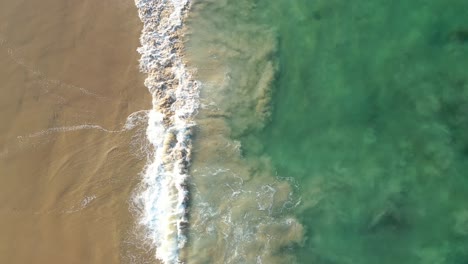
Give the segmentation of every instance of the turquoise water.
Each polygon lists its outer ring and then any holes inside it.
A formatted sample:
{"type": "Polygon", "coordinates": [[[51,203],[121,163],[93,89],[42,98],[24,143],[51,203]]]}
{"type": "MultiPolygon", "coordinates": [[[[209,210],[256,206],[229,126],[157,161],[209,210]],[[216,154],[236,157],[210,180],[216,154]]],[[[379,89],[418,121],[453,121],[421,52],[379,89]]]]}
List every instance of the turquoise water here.
{"type": "MultiPolygon", "coordinates": [[[[468,263],[468,113],[468,21],[466,13],[468,2],[459,0],[406,1],[282,0],[219,1],[209,7],[211,25],[194,32],[229,36],[226,46],[234,45],[232,39],[238,40],[244,38],[237,32],[249,32],[259,27],[275,36],[276,48],[267,59],[275,62],[275,81],[270,83],[272,98],[260,121],[252,104],[235,101],[249,92],[230,93],[228,99],[237,103],[226,109],[226,118],[231,125],[230,136],[242,143],[243,160],[252,160],[266,156],[278,176],[292,178],[297,188],[294,195],[300,198],[300,204],[284,214],[293,214],[304,226],[305,234],[303,242],[280,248],[275,254],[292,253],[299,263],[335,264],[393,263],[468,263]]],[[[238,71],[232,77],[262,75],[242,66],[242,60],[231,54],[225,61],[238,71]]]]}
{"type": "Polygon", "coordinates": [[[257,12],[265,21],[277,29],[280,40],[279,60],[281,67],[275,89],[273,121],[258,135],[281,175],[294,176],[300,183],[304,204],[296,214],[307,228],[307,238],[304,248],[299,250],[300,263],[375,263],[464,263],[468,261],[468,178],[466,173],[468,166],[468,38],[467,1],[259,1],[257,12]]]}

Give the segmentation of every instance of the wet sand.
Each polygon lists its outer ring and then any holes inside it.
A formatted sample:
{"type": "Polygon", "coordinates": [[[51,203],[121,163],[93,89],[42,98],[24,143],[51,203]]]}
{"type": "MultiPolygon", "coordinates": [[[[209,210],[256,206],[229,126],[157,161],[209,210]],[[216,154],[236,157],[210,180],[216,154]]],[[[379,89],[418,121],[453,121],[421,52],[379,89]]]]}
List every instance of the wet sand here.
{"type": "MultiPolygon", "coordinates": [[[[143,109],[150,109],[150,97],[143,83],[144,76],[138,72],[138,55],[136,51],[141,27],[133,1],[72,1],[50,0],[40,1],[22,0],[0,3],[0,141],[0,263],[129,263],[134,249],[131,233],[133,223],[128,201],[145,161],[144,155],[140,148],[146,126],[145,122],[137,123],[133,129],[125,130],[124,125],[130,114],[143,109]]],[[[134,263],[144,263],[135,259],[134,263]]]]}

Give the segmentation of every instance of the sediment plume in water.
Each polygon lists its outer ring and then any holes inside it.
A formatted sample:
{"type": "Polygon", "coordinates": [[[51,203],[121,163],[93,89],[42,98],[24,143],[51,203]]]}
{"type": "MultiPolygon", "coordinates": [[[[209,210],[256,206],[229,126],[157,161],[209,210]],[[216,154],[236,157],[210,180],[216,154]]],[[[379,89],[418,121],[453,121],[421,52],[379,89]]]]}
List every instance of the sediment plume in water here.
{"type": "Polygon", "coordinates": [[[165,263],[179,263],[183,261],[180,256],[182,250],[186,243],[186,228],[188,224],[187,212],[188,192],[187,188],[188,168],[190,162],[192,129],[194,125],[193,118],[198,106],[198,83],[193,80],[182,59],[182,45],[181,40],[183,21],[191,3],[187,0],[160,1],[156,0],[135,0],[139,15],[143,24],[143,28],[140,40],[142,46],[137,50],[141,54],[140,65],[141,71],[147,74],[145,85],[152,95],[153,108],[148,115],[148,126],[146,134],[152,149],[149,155],[149,161],[142,174],[143,178],[141,185],[136,193],[134,201],[140,224],[145,228],[145,239],[151,242],[156,251],[156,258],[165,263]]]}
{"type": "Polygon", "coordinates": [[[200,97],[200,109],[196,118],[197,126],[193,149],[194,154],[191,169],[191,203],[189,243],[186,254],[191,263],[295,263],[293,249],[302,245],[304,238],[303,226],[292,216],[292,209],[300,204],[300,198],[295,195],[294,189],[298,188],[292,179],[276,175],[267,156],[246,155],[241,144],[252,144],[262,148],[261,144],[253,138],[249,140],[240,140],[253,132],[261,130],[269,120],[272,106],[270,101],[272,90],[278,67],[275,57],[277,49],[277,37],[271,28],[249,22],[248,16],[252,1],[238,1],[234,4],[230,4],[226,1],[201,1],[194,3],[187,24],[188,39],[187,50],[189,65],[197,68],[196,78],[201,80],[200,97]],[[239,13],[245,14],[244,19],[240,19],[239,13]],[[215,10],[224,10],[218,15],[215,10]],[[229,20],[232,12],[234,19],[229,20]]]}
{"type": "MultiPolygon", "coordinates": [[[[269,119],[271,108],[271,91],[278,67],[274,59],[277,43],[274,31],[259,25],[247,25],[244,21],[233,28],[213,29],[208,17],[191,17],[202,23],[207,23],[208,36],[196,33],[195,24],[190,32],[183,24],[190,5],[189,1],[157,1],[141,0],[136,2],[140,17],[144,24],[139,51],[142,56],[140,62],[141,70],[148,74],[145,84],[153,96],[153,108],[149,113],[147,135],[153,149],[149,156],[150,161],[143,173],[142,183],[134,198],[141,226],[145,228],[145,237],[155,247],[156,257],[164,263],[178,263],[188,261],[192,263],[283,263],[294,260],[292,249],[303,244],[303,227],[291,214],[291,209],[299,205],[300,199],[294,195],[294,181],[274,176],[268,157],[244,158],[240,141],[235,139],[263,128],[269,119]],[[187,31],[192,44],[200,48],[197,56],[192,56],[194,50],[190,46],[186,54],[181,40],[187,31]],[[195,76],[204,82],[199,83],[194,80],[183,59],[188,54],[188,65],[198,70],[195,76]],[[202,94],[200,110],[198,109],[199,89],[202,94]],[[194,116],[197,112],[197,128],[194,132],[194,116]],[[192,151],[192,134],[196,138],[192,151]],[[188,216],[188,199],[191,206],[188,216]],[[196,42],[202,38],[205,42],[196,42]]],[[[205,4],[216,6],[225,2],[199,1],[197,7],[204,9],[205,4]]],[[[238,2],[242,8],[246,1],[238,2]]]]}

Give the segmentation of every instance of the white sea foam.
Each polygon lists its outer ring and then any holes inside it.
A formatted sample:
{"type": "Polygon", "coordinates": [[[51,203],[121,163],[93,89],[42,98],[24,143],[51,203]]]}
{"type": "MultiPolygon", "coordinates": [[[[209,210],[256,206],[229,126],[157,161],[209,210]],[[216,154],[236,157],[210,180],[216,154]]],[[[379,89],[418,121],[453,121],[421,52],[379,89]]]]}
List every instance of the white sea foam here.
{"type": "Polygon", "coordinates": [[[128,116],[126,121],[122,129],[118,130],[113,130],[107,129],[99,125],[93,124],[85,124],[70,126],[53,127],[26,135],[27,136],[17,136],[17,139],[22,140],[26,138],[33,138],[46,136],[51,134],[58,133],[72,132],[82,130],[96,130],[108,133],[120,133],[131,130],[140,125],[146,120],[148,120],[148,115],[149,111],[145,110],[141,110],[133,113],[128,116]]]}
{"type": "Polygon", "coordinates": [[[123,128],[123,130],[128,131],[126,130],[131,130],[140,125],[148,121],[148,117],[149,111],[145,110],[141,110],[131,114],[128,116],[123,128]]]}
{"type": "Polygon", "coordinates": [[[188,221],[186,204],[188,199],[187,180],[187,168],[190,162],[191,140],[192,128],[194,124],[192,118],[198,109],[198,83],[194,81],[183,63],[179,49],[181,43],[179,37],[181,27],[189,5],[189,0],[134,0],[144,26],[140,37],[141,47],[137,50],[141,54],[140,65],[140,70],[148,75],[145,84],[153,97],[153,109],[149,111],[147,132],[147,137],[152,146],[152,151],[149,162],[143,172],[142,183],[134,199],[136,205],[140,211],[139,222],[147,229],[147,237],[152,243],[156,249],[156,257],[165,263],[181,263],[180,252],[186,241],[184,230],[188,221]]]}
{"type": "Polygon", "coordinates": [[[120,130],[110,130],[106,129],[99,125],[89,124],[86,124],[82,125],[70,126],[58,127],[54,127],[43,130],[30,134],[26,136],[19,136],[17,137],[18,139],[39,137],[48,135],[53,133],[70,132],[81,130],[97,130],[109,133],[118,133],[122,131],[120,130]]]}

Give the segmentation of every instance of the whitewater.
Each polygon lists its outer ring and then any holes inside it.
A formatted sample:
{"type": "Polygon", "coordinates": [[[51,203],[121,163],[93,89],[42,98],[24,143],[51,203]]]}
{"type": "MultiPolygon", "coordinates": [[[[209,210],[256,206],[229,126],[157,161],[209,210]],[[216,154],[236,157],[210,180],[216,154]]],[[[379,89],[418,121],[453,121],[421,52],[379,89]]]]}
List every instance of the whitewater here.
{"type": "Polygon", "coordinates": [[[187,183],[191,152],[191,140],[194,124],[193,118],[198,108],[199,83],[193,79],[191,73],[184,64],[181,53],[182,46],[181,39],[183,21],[191,2],[184,0],[161,1],[149,0],[135,0],[143,27],[140,39],[141,47],[137,50],[141,54],[140,63],[140,70],[147,75],[145,84],[152,96],[152,108],[148,114],[148,125],[146,133],[148,139],[152,146],[152,150],[149,156],[149,161],[143,172],[142,182],[134,199],[134,203],[139,210],[138,221],[146,230],[146,240],[151,241],[156,250],[156,257],[164,263],[181,263],[180,251],[185,247],[187,239],[186,231],[188,224],[188,194],[187,183]]]}
{"type": "MultiPolygon", "coordinates": [[[[252,24],[247,20],[238,20],[236,24],[228,22],[217,29],[217,21],[210,21],[212,12],[210,8],[219,8],[227,12],[233,8],[224,1],[201,1],[175,0],[171,1],[137,0],[136,4],[143,27],[138,51],[141,55],[140,70],[148,75],[144,83],[153,97],[153,107],[148,113],[148,124],[146,136],[151,146],[148,162],[142,174],[142,183],[136,191],[133,199],[144,242],[149,241],[157,259],[164,263],[287,263],[294,263],[295,257],[289,249],[301,246],[304,239],[304,230],[301,223],[293,216],[291,210],[300,204],[300,197],[294,196],[295,184],[286,177],[276,174],[267,157],[259,156],[245,157],[243,151],[242,142],[238,140],[236,135],[261,130],[268,121],[271,113],[271,91],[278,69],[275,59],[278,43],[274,31],[266,26],[252,24]],[[205,28],[208,34],[198,31],[205,28]],[[190,26],[183,24],[190,19],[190,26]]],[[[250,1],[235,2],[234,7],[251,9],[250,1]]]]}

